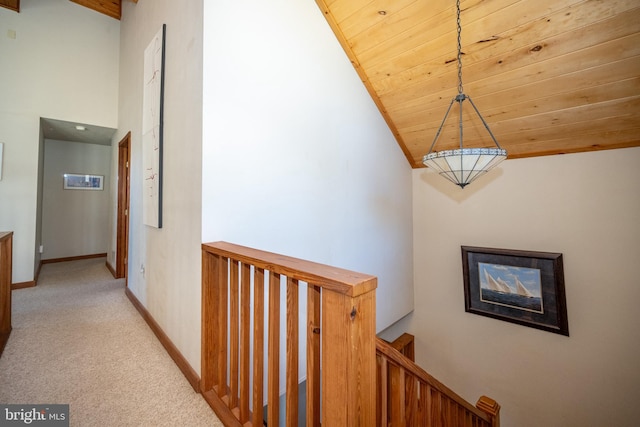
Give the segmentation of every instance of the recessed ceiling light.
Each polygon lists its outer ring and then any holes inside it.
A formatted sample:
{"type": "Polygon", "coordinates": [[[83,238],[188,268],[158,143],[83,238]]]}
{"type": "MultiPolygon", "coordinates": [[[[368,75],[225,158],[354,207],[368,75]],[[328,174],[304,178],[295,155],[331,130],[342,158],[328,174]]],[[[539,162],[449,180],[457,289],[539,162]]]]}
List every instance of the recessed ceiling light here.
{"type": "Polygon", "coordinates": [[[87,130],[85,126],[77,125],[76,124],[75,128],[80,131],[84,131],[87,130]]]}

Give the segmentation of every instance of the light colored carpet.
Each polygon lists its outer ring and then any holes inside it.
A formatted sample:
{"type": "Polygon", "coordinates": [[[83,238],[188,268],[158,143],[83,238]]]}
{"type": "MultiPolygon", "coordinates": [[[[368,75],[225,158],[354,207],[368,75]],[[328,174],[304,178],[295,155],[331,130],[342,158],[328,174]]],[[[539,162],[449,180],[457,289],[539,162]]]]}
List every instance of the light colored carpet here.
{"type": "Polygon", "coordinates": [[[124,294],[124,280],[114,280],[105,266],[105,258],[92,259],[43,265],[37,287],[13,291],[12,318],[13,330],[0,361],[0,402],[26,404],[70,404],[70,426],[223,426],[201,396],[195,392],[136,310],[124,294]]]}

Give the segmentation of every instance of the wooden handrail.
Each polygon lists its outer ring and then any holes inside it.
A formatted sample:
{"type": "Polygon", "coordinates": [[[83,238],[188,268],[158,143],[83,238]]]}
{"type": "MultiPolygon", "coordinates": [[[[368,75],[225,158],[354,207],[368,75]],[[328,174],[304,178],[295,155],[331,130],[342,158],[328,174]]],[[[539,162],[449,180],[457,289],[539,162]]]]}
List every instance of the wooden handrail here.
{"type": "Polygon", "coordinates": [[[457,427],[499,427],[499,405],[492,399],[482,395],[476,408],[440,382],[394,348],[389,342],[376,338],[378,392],[377,399],[377,426],[402,426],[457,427]]]}
{"type": "Polygon", "coordinates": [[[371,426],[375,424],[375,291],[378,280],[373,276],[224,242],[202,244],[202,342],[201,393],[226,426],[262,426],[263,416],[265,366],[267,381],[268,426],[279,426],[279,367],[285,365],[286,382],[286,426],[297,426],[298,368],[297,364],[299,341],[298,318],[300,310],[298,297],[300,287],[307,286],[306,312],[307,394],[306,411],[307,425],[311,427],[328,426],[371,426]],[[286,289],[285,317],[280,309],[280,289],[284,282],[286,289]],[[280,337],[280,319],[286,317],[286,337],[280,337]],[[286,354],[283,359],[279,354],[280,340],[286,340],[286,354]],[[267,322],[265,326],[265,293],[268,293],[267,322]],[[267,360],[264,359],[265,330],[267,334],[267,360]]]}
{"type": "Polygon", "coordinates": [[[3,351],[12,329],[11,320],[11,292],[12,270],[12,248],[13,232],[0,232],[0,356],[3,351]]]}
{"type": "Polygon", "coordinates": [[[357,296],[374,290],[377,286],[377,278],[374,276],[291,257],[221,241],[220,242],[202,244],[203,251],[214,253],[223,257],[232,258],[245,264],[254,266],[286,276],[294,277],[299,280],[307,282],[328,290],[350,296],[357,296]]]}
{"type": "Polygon", "coordinates": [[[224,242],[202,244],[202,351],[200,388],[203,396],[226,426],[262,427],[265,398],[268,406],[267,426],[280,426],[280,369],[284,366],[286,394],[286,415],[282,417],[287,427],[298,426],[298,360],[300,340],[306,340],[306,425],[310,427],[359,426],[499,427],[499,404],[484,395],[474,407],[419,367],[394,347],[413,358],[413,336],[407,334],[390,344],[375,337],[375,293],[377,278],[368,275],[224,242]],[[306,312],[306,330],[299,331],[299,315],[306,312]],[[306,288],[307,300],[300,302],[300,288],[306,288]],[[281,341],[286,342],[286,354],[280,355],[281,341]],[[284,328],[286,336],[280,336],[284,328]]]}

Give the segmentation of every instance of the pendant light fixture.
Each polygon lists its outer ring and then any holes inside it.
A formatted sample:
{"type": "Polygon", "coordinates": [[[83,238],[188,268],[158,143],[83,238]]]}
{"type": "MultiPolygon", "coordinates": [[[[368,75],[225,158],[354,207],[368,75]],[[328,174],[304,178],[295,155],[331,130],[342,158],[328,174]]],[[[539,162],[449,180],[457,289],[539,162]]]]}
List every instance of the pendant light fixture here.
{"type": "Polygon", "coordinates": [[[458,94],[450,103],[443,120],[436,134],[429,151],[423,158],[423,164],[437,171],[440,175],[463,188],[470,183],[493,168],[507,157],[507,151],[501,148],[486,122],[469,96],[464,94],[462,80],[460,0],[456,1],[457,12],[457,53],[458,75],[458,94]],[[463,148],[463,102],[468,100],[495,144],[497,148],[463,148]],[[452,107],[456,101],[459,105],[459,148],[451,150],[433,151],[435,145],[440,135],[452,107]]]}

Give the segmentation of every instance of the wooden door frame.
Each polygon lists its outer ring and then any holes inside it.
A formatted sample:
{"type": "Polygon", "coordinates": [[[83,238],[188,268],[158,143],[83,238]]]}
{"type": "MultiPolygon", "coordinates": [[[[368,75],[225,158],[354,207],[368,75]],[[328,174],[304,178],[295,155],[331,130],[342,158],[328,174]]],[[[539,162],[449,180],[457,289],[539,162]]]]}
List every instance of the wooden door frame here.
{"type": "Polygon", "coordinates": [[[128,286],[128,254],[129,232],[130,187],[131,143],[131,132],[128,132],[126,136],[119,142],[118,149],[118,169],[117,224],[116,265],[116,278],[125,278],[125,282],[128,286]]]}

